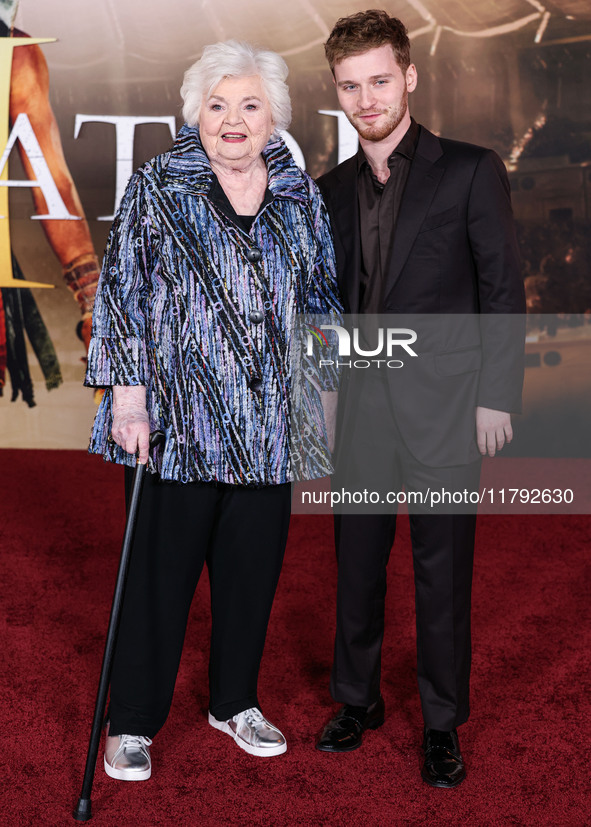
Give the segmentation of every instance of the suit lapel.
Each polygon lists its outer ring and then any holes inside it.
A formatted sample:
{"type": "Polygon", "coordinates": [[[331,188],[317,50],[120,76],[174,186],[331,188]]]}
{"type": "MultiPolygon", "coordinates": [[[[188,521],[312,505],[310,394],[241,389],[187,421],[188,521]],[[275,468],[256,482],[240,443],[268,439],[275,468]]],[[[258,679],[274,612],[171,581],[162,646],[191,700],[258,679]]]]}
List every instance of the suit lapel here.
{"type": "Polygon", "coordinates": [[[417,149],[411,167],[401,202],[392,248],[389,268],[387,273],[384,294],[385,300],[399,277],[420,228],[427,214],[445,168],[434,163],[442,156],[441,146],[437,137],[421,126],[417,149]]]}

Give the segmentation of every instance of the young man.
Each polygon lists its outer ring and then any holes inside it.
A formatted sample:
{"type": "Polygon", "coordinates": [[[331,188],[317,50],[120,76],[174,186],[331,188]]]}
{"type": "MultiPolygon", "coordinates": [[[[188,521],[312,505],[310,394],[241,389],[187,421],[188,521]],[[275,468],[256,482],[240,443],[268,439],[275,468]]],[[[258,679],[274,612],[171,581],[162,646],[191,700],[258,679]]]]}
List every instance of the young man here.
{"type": "MultiPolygon", "coordinates": [[[[325,46],[341,107],[360,136],[360,152],[318,180],[333,221],[340,285],[348,314],[443,314],[443,321],[462,313],[439,352],[423,364],[413,385],[403,370],[367,370],[361,380],[350,370],[339,397],[340,445],[336,468],[365,469],[365,482],[389,482],[389,488],[478,490],[481,454],[493,455],[512,437],[510,412],[519,412],[523,374],[520,356],[521,343],[513,337],[507,315],[526,312],[506,171],[500,158],[492,150],[438,138],[410,117],[407,97],[417,86],[417,70],[410,60],[410,44],[404,24],[382,11],[371,10],[338,20],[325,46]],[[467,347],[461,319],[476,319],[476,338],[467,347]],[[497,314],[491,325],[472,314],[497,314]]],[[[456,729],[469,716],[470,601],[476,513],[471,514],[411,513],[410,522],[415,575],[418,679],[425,728],[422,779],[436,787],[454,787],[466,777],[456,729]]],[[[380,694],[380,655],[383,635],[387,561],[394,538],[396,519],[393,505],[389,513],[336,515],[335,522],[338,565],[337,627],[330,692],[344,706],[325,728],[316,748],[331,753],[359,748],[364,731],[382,725],[385,705],[380,694]]]]}

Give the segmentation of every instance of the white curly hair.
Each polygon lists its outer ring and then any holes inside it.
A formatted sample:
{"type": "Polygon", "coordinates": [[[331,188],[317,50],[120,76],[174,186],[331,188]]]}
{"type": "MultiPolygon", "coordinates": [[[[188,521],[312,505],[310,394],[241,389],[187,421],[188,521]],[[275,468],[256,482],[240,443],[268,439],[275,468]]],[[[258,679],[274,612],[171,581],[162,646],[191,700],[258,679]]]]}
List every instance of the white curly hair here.
{"type": "Polygon", "coordinates": [[[230,40],[205,46],[201,58],[186,71],[181,89],[181,96],[184,102],[182,113],[187,125],[198,126],[203,96],[208,97],[223,79],[229,77],[239,78],[257,75],[261,77],[265,91],[270,103],[275,129],[279,131],[288,129],[291,119],[291,102],[286,81],[288,68],[282,57],[273,51],[260,49],[248,43],[234,40],[230,40]]]}

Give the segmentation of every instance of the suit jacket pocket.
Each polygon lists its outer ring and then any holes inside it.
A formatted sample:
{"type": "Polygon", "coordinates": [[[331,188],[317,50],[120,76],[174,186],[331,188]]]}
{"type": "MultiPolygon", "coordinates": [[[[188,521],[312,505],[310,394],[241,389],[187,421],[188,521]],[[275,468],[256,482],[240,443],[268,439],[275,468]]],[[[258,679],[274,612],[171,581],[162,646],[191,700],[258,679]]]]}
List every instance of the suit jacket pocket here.
{"type": "Polygon", "coordinates": [[[480,369],[482,361],[482,353],[480,347],[473,348],[439,354],[435,356],[435,369],[438,374],[444,376],[451,376],[476,371],[480,369]]]}
{"type": "Polygon", "coordinates": [[[438,228],[455,220],[458,215],[458,206],[454,204],[454,206],[443,211],[426,217],[420,228],[419,233],[421,233],[438,228]]]}

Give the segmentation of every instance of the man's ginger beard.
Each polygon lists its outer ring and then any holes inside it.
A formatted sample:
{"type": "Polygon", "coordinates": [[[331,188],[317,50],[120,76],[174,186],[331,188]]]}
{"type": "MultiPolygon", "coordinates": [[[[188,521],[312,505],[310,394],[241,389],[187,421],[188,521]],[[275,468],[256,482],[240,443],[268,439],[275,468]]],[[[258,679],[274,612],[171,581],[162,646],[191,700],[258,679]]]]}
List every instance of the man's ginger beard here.
{"type": "Polygon", "coordinates": [[[406,88],[399,103],[386,109],[381,109],[377,107],[354,113],[349,119],[351,123],[363,139],[372,142],[378,142],[389,136],[397,127],[401,122],[405,115],[408,108],[408,92],[406,88]],[[386,121],[382,120],[380,124],[366,124],[359,116],[380,112],[379,113],[386,116],[386,121]]]}

